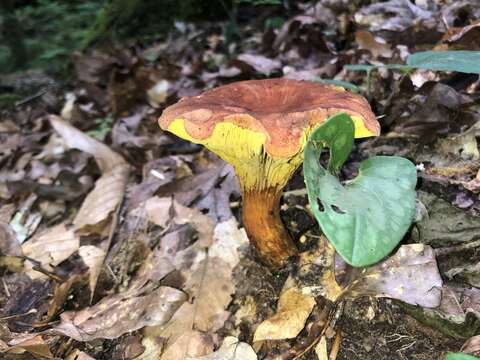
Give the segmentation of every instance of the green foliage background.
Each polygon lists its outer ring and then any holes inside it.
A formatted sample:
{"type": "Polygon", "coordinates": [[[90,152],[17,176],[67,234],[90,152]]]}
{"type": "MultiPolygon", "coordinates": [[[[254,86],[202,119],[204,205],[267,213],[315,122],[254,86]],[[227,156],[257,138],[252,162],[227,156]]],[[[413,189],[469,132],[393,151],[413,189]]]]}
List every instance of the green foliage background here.
{"type": "Polygon", "coordinates": [[[68,64],[69,57],[72,52],[95,44],[123,42],[133,38],[138,42],[149,42],[164,36],[175,20],[203,19],[208,20],[227,16],[226,10],[219,1],[185,0],[42,0],[31,1],[10,0],[0,0],[0,73],[6,73],[18,70],[37,68],[43,68],[55,73],[65,70],[68,64]],[[10,27],[12,19],[18,23],[22,33],[16,35],[19,39],[14,39],[6,27],[10,27]],[[14,58],[12,48],[22,46],[26,52],[26,62],[14,58]]]}

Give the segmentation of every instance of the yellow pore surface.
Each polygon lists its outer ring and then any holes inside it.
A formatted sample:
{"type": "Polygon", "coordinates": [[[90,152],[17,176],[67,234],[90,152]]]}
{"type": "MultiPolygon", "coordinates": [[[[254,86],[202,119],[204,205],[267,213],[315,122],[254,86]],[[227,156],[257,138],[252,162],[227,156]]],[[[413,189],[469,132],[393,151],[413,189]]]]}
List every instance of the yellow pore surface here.
{"type": "MultiPolygon", "coordinates": [[[[267,139],[265,134],[246,129],[230,122],[217,123],[210,136],[205,139],[194,139],[184,128],[184,119],[178,118],[169,125],[168,130],[179,137],[194,143],[203,145],[233,166],[244,190],[261,190],[269,188],[283,188],[295,171],[303,161],[303,150],[309,135],[317,126],[305,129],[299,141],[298,152],[290,157],[278,157],[272,156],[265,152],[264,146],[267,139]]],[[[364,126],[361,118],[357,116],[351,116],[355,126],[355,138],[367,137],[375,135],[364,126]]]]}

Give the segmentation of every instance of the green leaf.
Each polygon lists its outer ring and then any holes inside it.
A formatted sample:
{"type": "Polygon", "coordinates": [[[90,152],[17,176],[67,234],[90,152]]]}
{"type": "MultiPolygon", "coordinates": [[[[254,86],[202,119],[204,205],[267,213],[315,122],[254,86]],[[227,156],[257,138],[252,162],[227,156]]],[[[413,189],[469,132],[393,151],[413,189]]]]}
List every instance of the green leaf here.
{"type": "Polygon", "coordinates": [[[419,52],[408,56],[406,61],[407,65],[418,68],[433,70],[448,71],[453,71],[467,73],[476,73],[480,74],[480,51],[426,51],[424,52],[419,52]]]}
{"type": "Polygon", "coordinates": [[[394,70],[408,71],[414,68],[410,65],[394,64],[369,65],[370,64],[349,64],[344,66],[345,69],[353,71],[364,71],[368,72],[374,70],[376,70],[382,68],[394,70]]]}
{"type": "Polygon", "coordinates": [[[317,77],[313,80],[316,82],[322,83],[324,84],[328,84],[340,86],[346,89],[356,92],[360,92],[360,88],[356,85],[352,83],[346,81],[330,79],[323,79],[319,77],[317,77]]]}
{"type": "Polygon", "coordinates": [[[396,64],[377,65],[361,64],[355,64],[345,65],[345,69],[353,71],[365,71],[367,72],[381,68],[406,71],[417,68],[440,71],[454,71],[458,72],[480,74],[480,51],[427,51],[423,52],[420,52],[409,55],[406,60],[406,65],[396,64]]]}
{"type": "Polygon", "coordinates": [[[445,360],[478,360],[479,358],[475,356],[470,355],[463,353],[449,353],[445,358],[445,360]]]}
{"type": "Polygon", "coordinates": [[[343,185],[331,172],[339,169],[348,157],[353,144],[354,130],[353,122],[349,116],[342,113],[331,117],[311,134],[305,149],[304,173],[310,206],[325,235],[345,261],[354,266],[367,266],[378,262],[390,253],[401,240],[412,222],[415,212],[415,200],[416,168],[410,161],[404,158],[391,156],[376,156],[362,162],[359,169],[359,176],[343,185]],[[327,172],[318,161],[324,144],[330,147],[330,159],[327,172]]]}

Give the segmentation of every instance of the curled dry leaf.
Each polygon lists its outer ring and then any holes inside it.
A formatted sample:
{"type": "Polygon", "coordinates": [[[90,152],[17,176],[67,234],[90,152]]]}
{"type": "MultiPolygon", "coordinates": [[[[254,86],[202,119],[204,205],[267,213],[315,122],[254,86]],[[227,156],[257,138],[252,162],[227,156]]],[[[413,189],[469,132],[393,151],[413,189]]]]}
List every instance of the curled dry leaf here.
{"type": "Polygon", "coordinates": [[[458,277],[464,280],[469,284],[478,288],[480,288],[480,263],[478,262],[471,264],[466,263],[461,266],[452,268],[445,272],[445,275],[450,279],[454,279],[452,278],[458,277]]]}
{"type": "Polygon", "coordinates": [[[188,297],[183,292],[173,288],[162,286],[155,289],[146,286],[138,289],[106,297],[93,306],[78,312],[66,312],[61,315],[61,323],[54,328],[55,332],[68,336],[79,341],[88,341],[99,338],[114,339],[125,333],[137,330],[145,326],[161,325],[167,323],[175,312],[188,297]]]}
{"type": "Polygon", "coordinates": [[[271,59],[261,55],[247,54],[242,54],[237,57],[237,61],[235,65],[240,68],[243,68],[242,63],[246,64],[251,67],[257,72],[268,76],[273,73],[277,71],[282,67],[280,61],[271,59]]]}
{"type": "Polygon", "coordinates": [[[87,341],[99,338],[114,339],[125,333],[139,329],[145,326],[154,326],[166,324],[177,310],[187,298],[186,293],[170,287],[155,285],[173,270],[173,266],[165,259],[156,257],[152,254],[145,261],[126,291],[106,297],[93,306],[77,312],[66,312],[61,315],[62,322],[53,329],[56,331],[80,341],[87,341]]]}
{"type": "Polygon", "coordinates": [[[84,245],[86,246],[81,246],[78,250],[79,255],[82,259],[85,264],[89,269],[90,287],[91,296],[93,296],[94,290],[96,285],[96,281],[101,271],[104,259],[106,255],[106,251],[99,247],[92,245],[84,245]]]}
{"type": "Polygon", "coordinates": [[[305,323],[311,312],[316,302],[312,296],[303,294],[298,288],[289,288],[281,294],[278,304],[276,314],[270,318],[262,322],[257,328],[254,335],[254,342],[265,340],[275,340],[295,338],[305,326],[305,323]]]}
{"type": "Polygon", "coordinates": [[[69,147],[78,149],[93,155],[103,175],[96,182],[93,191],[88,194],[74,220],[74,226],[76,231],[83,233],[102,233],[108,223],[109,217],[120,205],[124,195],[126,183],[129,173],[129,166],[121,156],[114,152],[106,145],[90,136],[87,135],[56,116],[51,115],[50,121],[55,130],[60,134],[65,142],[69,147]]]}
{"type": "Polygon", "coordinates": [[[434,309],[425,309],[426,313],[440,316],[442,318],[456,324],[463,324],[467,319],[467,315],[473,315],[480,319],[480,289],[476,288],[465,288],[449,286],[444,286],[441,291],[441,302],[439,307],[434,309]]]}
{"type": "Polygon", "coordinates": [[[126,164],[122,164],[103,174],[96,182],[93,190],[87,196],[74,220],[75,230],[82,233],[102,233],[109,221],[111,215],[120,205],[124,197],[126,184],[129,173],[129,169],[126,164]]]}
{"type": "MultiPolygon", "coordinates": [[[[63,224],[61,224],[48,229],[43,232],[33,237],[22,245],[22,250],[24,255],[41,263],[41,265],[45,267],[50,265],[55,266],[59,264],[79,249],[80,241],[79,236],[75,234],[73,228],[69,229],[63,224]]],[[[30,277],[35,278],[42,274],[34,270],[30,270],[26,272],[30,277]]]]}
{"type": "Polygon", "coordinates": [[[480,218],[469,214],[437,196],[423,191],[418,191],[418,198],[428,211],[428,215],[416,222],[412,237],[414,241],[437,246],[442,246],[465,243],[476,240],[480,231],[480,218]]]}
{"type": "Polygon", "coordinates": [[[224,339],[222,346],[215,352],[205,356],[195,357],[187,357],[186,360],[257,360],[257,355],[248,343],[240,342],[236,337],[229,336],[224,339]]]}
{"type": "MultiPolygon", "coordinates": [[[[246,241],[243,231],[238,229],[238,225],[234,218],[216,226],[213,244],[208,250],[208,256],[206,246],[194,244],[176,253],[180,260],[173,258],[171,260],[186,279],[185,289],[192,299],[192,303],[185,302],[175,314],[166,326],[146,329],[148,336],[158,336],[168,339],[166,345],[166,352],[171,355],[173,359],[184,359],[184,357],[178,357],[182,352],[172,350],[186,347],[184,333],[190,333],[194,329],[213,332],[221,328],[230,314],[226,309],[231,301],[231,296],[234,292],[234,283],[232,277],[232,269],[239,262],[238,247],[246,241]],[[227,243],[232,247],[226,254],[221,253],[227,243]],[[189,261],[183,261],[184,258],[194,259],[189,261]]],[[[176,216],[182,211],[180,205],[175,204],[175,208],[180,210],[176,216]]],[[[165,257],[170,258],[165,248],[165,257]]],[[[199,222],[195,227],[204,222],[199,222]]],[[[192,212],[196,210],[187,209],[192,212]]]]}
{"type": "MultiPolygon", "coordinates": [[[[79,234],[102,234],[108,231],[112,214],[120,207],[124,197],[126,185],[130,170],[128,165],[123,158],[101,142],[94,138],[85,134],[60,118],[52,115],[49,119],[53,127],[60,135],[68,146],[90,154],[94,157],[103,175],[96,182],[94,188],[87,196],[81,206],[73,222],[75,232],[79,234]]],[[[92,295],[96,284],[100,268],[110,244],[108,238],[93,254],[90,248],[81,250],[90,263],[90,287],[92,295]],[[100,259],[100,251],[104,253],[100,259]],[[92,254],[96,256],[87,256],[92,254]]]]}
{"type": "Polygon", "coordinates": [[[476,336],[472,337],[466,341],[463,345],[461,349],[462,352],[474,355],[480,355],[480,334],[476,336]]]}
{"type": "Polygon", "coordinates": [[[32,355],[36,358],[40,358],[53,359],[55,358],[51,352],[49,348],[42,335],[30,334],[25,334],[19,336],[12,340],[7,344],[11,346],[1,349],[0,348],[0,353],[18,354],[22,354],[26,352],[32,355]]]}

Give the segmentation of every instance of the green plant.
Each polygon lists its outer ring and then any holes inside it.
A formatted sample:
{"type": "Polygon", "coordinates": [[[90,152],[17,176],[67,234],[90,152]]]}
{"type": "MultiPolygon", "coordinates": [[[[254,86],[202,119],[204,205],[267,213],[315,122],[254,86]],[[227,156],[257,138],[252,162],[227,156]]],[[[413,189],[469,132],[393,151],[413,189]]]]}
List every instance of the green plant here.
{"type": "Polygon", "coordinates": [[[87,134],[96,138],[100,140],[100,141],[104,141],[107,135],[111,132],[113,124],[113,118],[109,116],[105,118],[99,118],[94,121],[97,126],[98,127],[94,130],[88,131],[87,134]]]}
{"type": "Polygon", "coordinates": [[[311,134],[305,149],[304,172],[310,206],[325,235],[345,261],[353,266],[367,266],[378,262],[390,253],[399,243],[411,224],[415,211],[416,168],[410,161],[404,158],[391,156],[376,156],[362,162],[357,177],[343,185],[335,175],[346,160],[353,146],[355,127],[351,118],[344,112],[331,117],[311,134]],[[323,168],[319,161],[322,150],[327,145],[330,149],[330,157],[327,169],[323,168]]]}
{"type": "Polygon", "coordinates": [[[449,353],[445,358],[445,360],[478,360],[479,358],[475,356],[470,355],[463,353],[449,353]]]}
{"type": "MultiPolygon", "coordinates": [[[[25,45],[27,59],[16,67],[7,66],[15,55],[11,50],[10,56],[4,55],[0,56],[0,72],[6,72],[22,68],[45,68],[53,72],[65,70],[70,55],[74,50],[78,49],[94,14],[100,9],[101,5],[98,1],[79,1],[39,0],[28,5],[17,7],[14,11],[15,20],[22,26],[21,40],[25,45]]],[[[5,39],[1,39],[1,43],[7,43],[5,39]]],[[[3,15],[4,22],[7,17],[3,15]]]]}
{"type": "Polygon", "coordinates": [[[373,71],[381,68],[401,71],[405,73],[409,73],[415,69],[423,69],[441,71],[447,71],[480,74],[480,51],[426,51],[410,54],[406,60],[406,64],[387,64],[383,65],[357,64],[353,64],[345,65],[345,69],[353,71],[365,71],[367,74],[367,96],[370,97],[371,91],[371,76],[373,71]]]}

